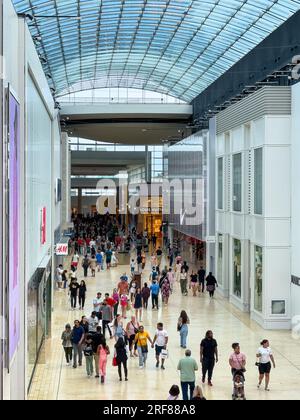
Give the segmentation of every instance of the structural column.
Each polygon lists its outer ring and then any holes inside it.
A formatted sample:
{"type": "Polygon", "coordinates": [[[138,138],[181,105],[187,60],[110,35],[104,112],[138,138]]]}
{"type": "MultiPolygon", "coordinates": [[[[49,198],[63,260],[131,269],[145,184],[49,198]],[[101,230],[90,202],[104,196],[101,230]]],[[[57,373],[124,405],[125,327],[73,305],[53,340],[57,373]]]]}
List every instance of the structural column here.
{"type": "Polygon", "coordinates": [[[78,188],[78,206],[77,204],[78,209],[77,210],[78,214],[82,214],[82,188],[78,188]]]}

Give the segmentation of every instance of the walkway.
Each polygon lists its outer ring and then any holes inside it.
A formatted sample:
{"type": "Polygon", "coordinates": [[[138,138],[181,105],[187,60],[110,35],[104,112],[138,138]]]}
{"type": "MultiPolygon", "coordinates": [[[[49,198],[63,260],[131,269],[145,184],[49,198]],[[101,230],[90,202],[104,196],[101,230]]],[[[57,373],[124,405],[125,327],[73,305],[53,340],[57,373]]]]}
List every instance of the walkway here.
{"type": "MultiPolygon", "coordinates": [[[[29,397],[35,400],[150,400],[166,400],[171,385],[180,383],[177,368],[178,360],[185,354],[179,345],[179,339],[176,327],[179,314],[182,309],[186,309],[191,319],[188,347],[192,350],[194,357],[199,361],[199,345],[207,329],[212,329],[218,342],[220,361],[216,368],[213,382],[215,386],[211,389],[204,385],[204,394],[208,400],[228,400],[231,396],[231,379],[228,361],[232,342],[240,342],[242,347],[248,358],[246,390],[246,395],[249,400],[257,400],[300,399],[300,341],[293,340],[290,332],[265,332],[256,323],[249,321],[249,316],[238,311],[224,299],[217,297],[212,301],[207,296],[193,297],[181,297],[180,288],[177,283],[175,293],[171,296],[169,306],[152,312],[151,307],[144,315],[144,325],[153,337],[157,322],[163,321],[170,337],[169,343],[170,359],[166,362],[166,371],[156,370],[154,352],[150,353],[146,371],[138,369],[138,359],[130,359],[129,364],[129,383],[119,383],[117,369],[112,366],[110,357],[108,368],[108,376],[105,386],[99,384],[98,380],[86,378],[85,366],[76,370],[66,366],[60,339],[65,324],[84,315],[81,311],[70,311],[67,292],[55,292],[55,310],[53,317],[52,339],[47,341],[45,352],[47,363],[38,365],[29,397]],[[254,365],[256,360],[255,355],[260,341],[265,338],[269,338],[278,367],[272,371],[271,382],[271,392],[267,393],[263,390],[257,390],[257,369],[254,365]]],[[[97,275],[96,279],[89,278],[87,282],[88,296],[85,315],[89,316],[92,309],[92,301],[97,291],[111,292],[116,285],[121,274],[129,269],[122,266],[97,275]]],[[[147,281],[151,268],[148,264],[144,277],[147,281]]],[[[112,350],[114,341],[107,341],[112,350]]],[[[198,381],[202,378],[199,372],[198,381]]]]}

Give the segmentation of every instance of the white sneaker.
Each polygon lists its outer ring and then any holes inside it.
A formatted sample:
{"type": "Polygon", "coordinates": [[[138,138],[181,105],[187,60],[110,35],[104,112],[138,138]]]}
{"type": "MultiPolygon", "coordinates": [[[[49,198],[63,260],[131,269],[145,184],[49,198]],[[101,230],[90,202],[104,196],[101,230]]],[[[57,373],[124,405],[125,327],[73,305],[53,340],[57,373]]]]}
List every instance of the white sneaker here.
{"type": "Polygon", "coordinates": [[[70,366],[70,363],[66,363],[66,366],[70,366]]]}
{"type": "Polygon", "coordinates": [[[143,369],[145,367],[143,366],[139,366],[139,369],[143,369]]]}

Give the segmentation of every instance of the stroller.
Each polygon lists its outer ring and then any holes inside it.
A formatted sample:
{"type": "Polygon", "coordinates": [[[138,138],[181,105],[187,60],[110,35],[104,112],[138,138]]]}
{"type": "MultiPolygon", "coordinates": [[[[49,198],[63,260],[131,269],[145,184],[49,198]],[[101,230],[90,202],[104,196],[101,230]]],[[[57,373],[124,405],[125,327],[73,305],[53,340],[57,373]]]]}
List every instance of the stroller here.
{"type": "Polygon", "coordinates": [[[235,400],[246,400],[245,393],[245,381],[244,372],[242,371],[236,371],[233,376],[233,390],[232,399],[235,400]]]}

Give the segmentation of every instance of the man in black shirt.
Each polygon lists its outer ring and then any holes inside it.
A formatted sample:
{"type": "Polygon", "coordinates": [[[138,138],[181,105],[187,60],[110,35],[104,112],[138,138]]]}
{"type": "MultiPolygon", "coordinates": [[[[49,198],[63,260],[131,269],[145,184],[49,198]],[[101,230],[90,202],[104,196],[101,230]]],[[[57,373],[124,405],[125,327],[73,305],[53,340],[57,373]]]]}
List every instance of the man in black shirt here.
{"type": "Polygon", "coordinates": [[[184,263],[182,267],[185,271],[187,274],[189,271],[189,266],[188,266],[186,261],[184,261],[184,263]]]}
{"type": "Polygon", "coordinates": [[[96,378],[99,378],[99,356],[97,352],[99,345],[104,343],[105,340],[103,335],[102,333],[102,329],[99,325],[97,328],[97,332],[96,333],[92,335],[92,346],[95,364],[96,378]]]}
{"type": "Polygon", "coordinates": [[[206,271],[202,266],[198,272],[198,279],[200,288],[199,291],[202,289],[202,293],[204,293],[205,287],[205,283],[206,271]]]}
{"type": "Polygon", "coordinates": [[[208,382],[209,386],[213,386],[212,381],[213,371],[216,363],[218,363],[218,346],[217,342],[213,337],[213,331],[208,331],[204,340],[202,340],[200,350],[200,361],[202,365],[202,375],[202,381],[204,385],[206,377],[208,371],[208,382]]]}
{"type": "Polygon", "coordinates": [[[78,290],[80,286],[79,285],[76,278],[73,278],[69,287],[70,296],[71,300],[71,307],[74,311],[76,308],[77,304],[78,290]]]}

